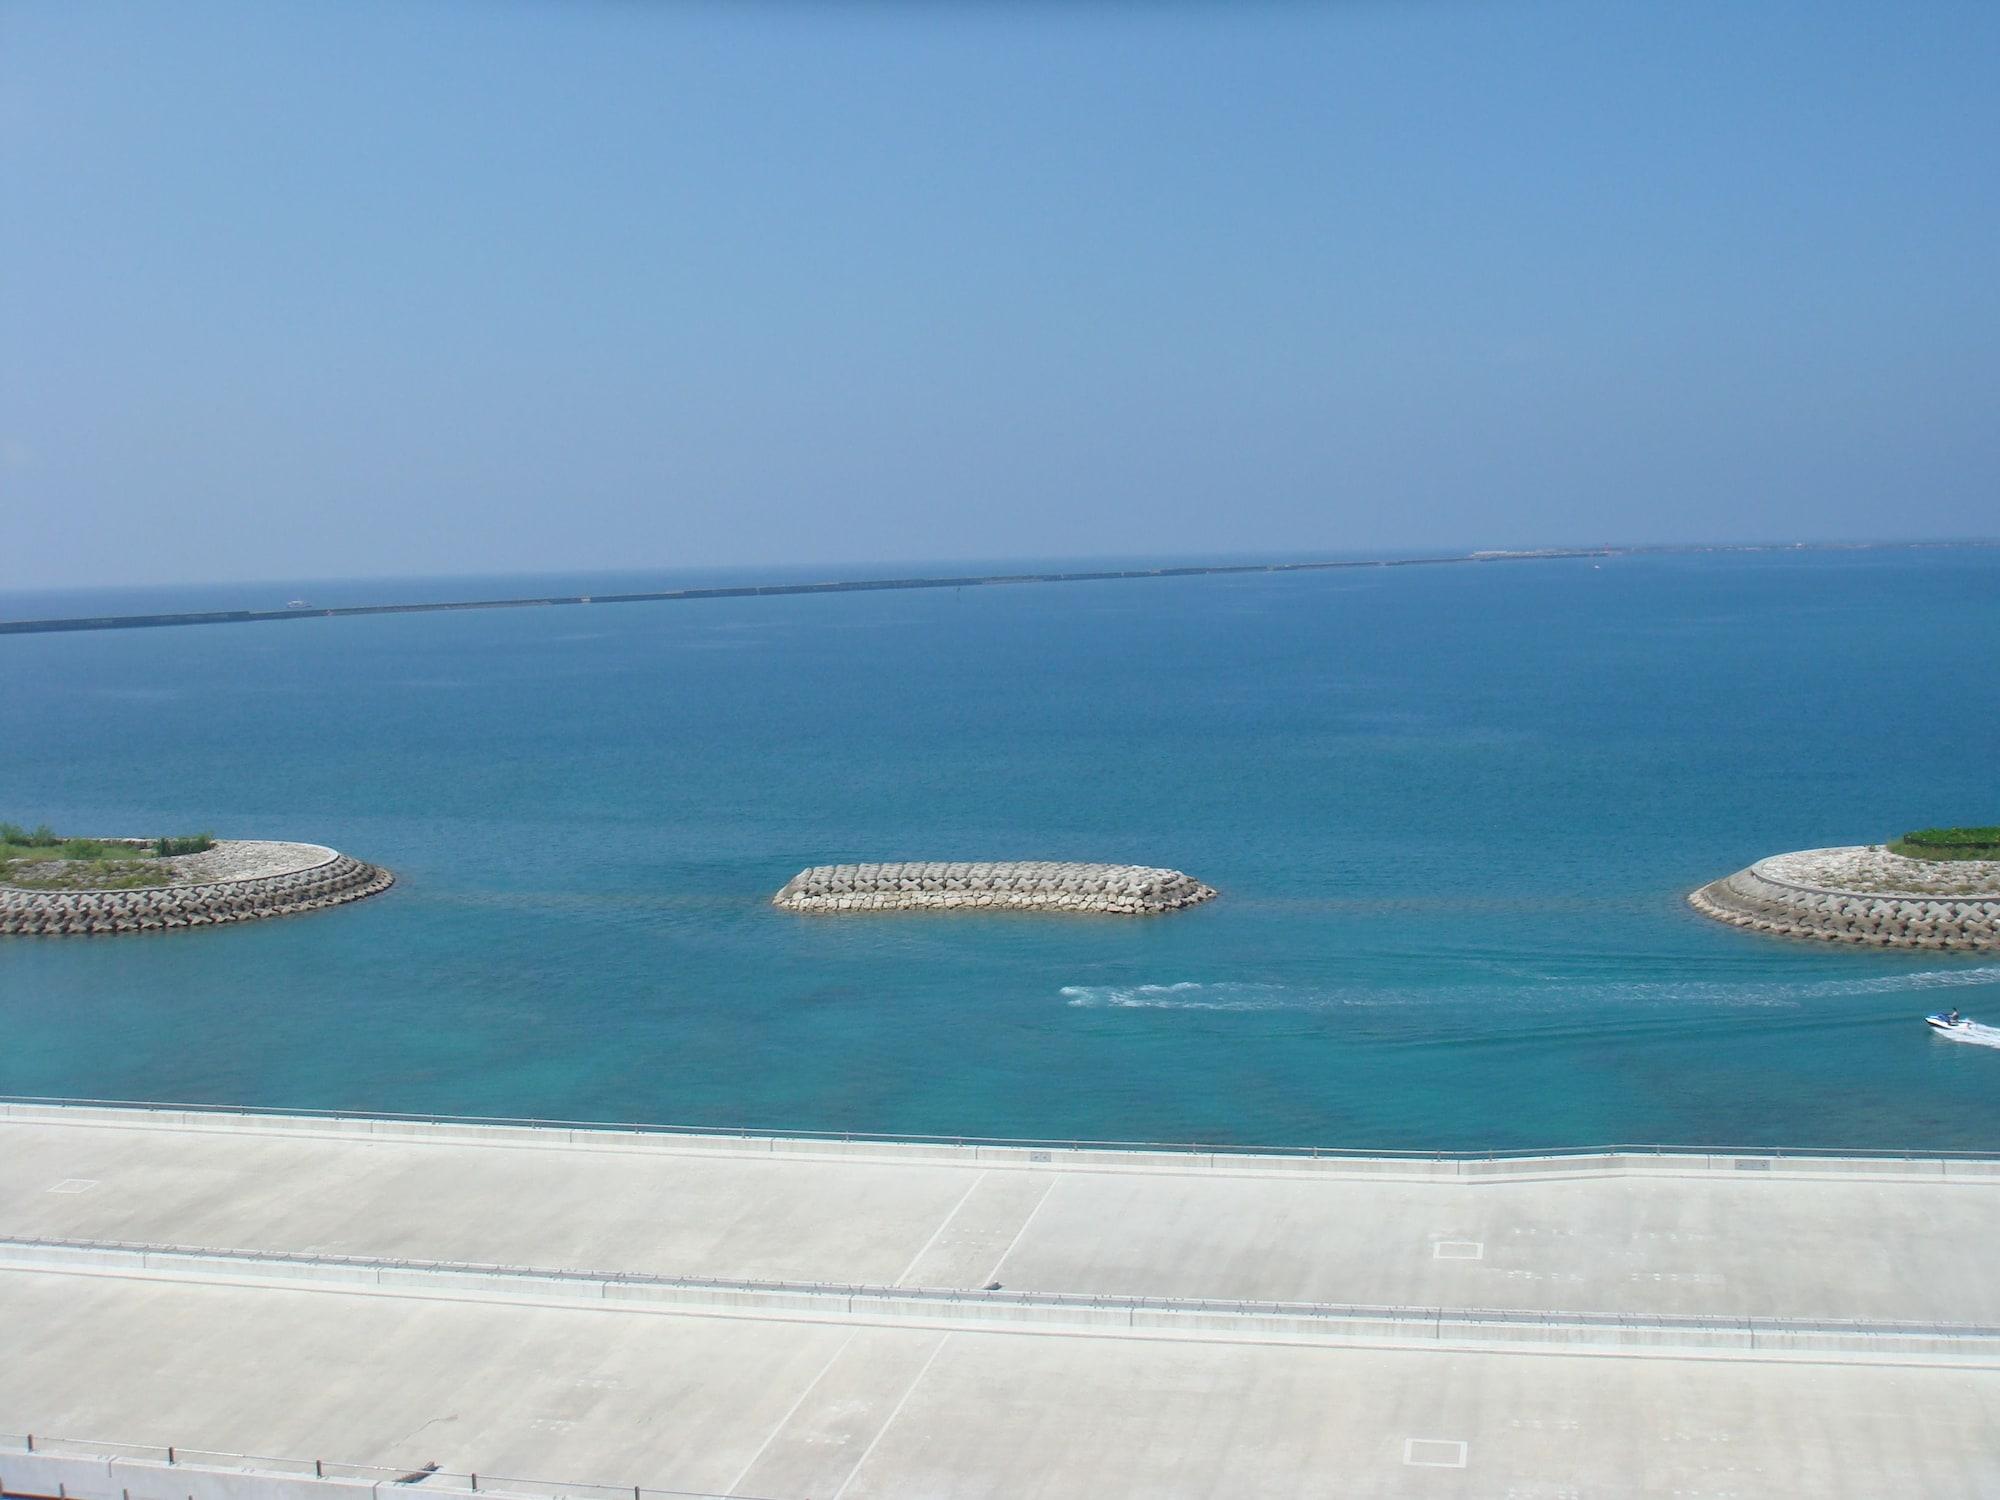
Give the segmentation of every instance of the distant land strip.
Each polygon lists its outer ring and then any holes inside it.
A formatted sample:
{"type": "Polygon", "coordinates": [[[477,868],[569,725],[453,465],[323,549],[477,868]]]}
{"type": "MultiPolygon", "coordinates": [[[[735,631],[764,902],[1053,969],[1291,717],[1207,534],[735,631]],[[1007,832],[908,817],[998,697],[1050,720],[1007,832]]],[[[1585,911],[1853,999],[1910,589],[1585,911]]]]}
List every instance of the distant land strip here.
{"type": "Polygon", "coordinates": [[[1474,551],[1469,553],[1398,558],[1202,565],[1139,569],[1027,573],[704,587],[647,592],[322,607],[310,606],[263,610],[225,610],[0,621],[0,634],[46,633],[568,605],[639,603],[753,597],[975,587],[1012,584],[1057,583],[1302,572],[1477,563],[1670,554],[1941,549],[1974,546],[2000,546],[2000,540],[1970,539],[1964,541],[1627,546],[1474,551]]]}

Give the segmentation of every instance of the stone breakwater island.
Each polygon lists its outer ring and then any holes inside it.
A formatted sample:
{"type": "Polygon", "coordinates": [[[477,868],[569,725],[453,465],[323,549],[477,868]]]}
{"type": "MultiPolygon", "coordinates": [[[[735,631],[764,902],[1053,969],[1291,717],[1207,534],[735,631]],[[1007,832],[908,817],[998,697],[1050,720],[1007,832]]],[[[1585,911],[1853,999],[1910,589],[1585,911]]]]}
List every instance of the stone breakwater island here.
{"type": "Polygon", "coordinates": [[[1151,915],[1192,906],[1213,898],[1217,891],[1182,872],[1165,868],[1070,862],[933,862],[819,866],[803,870],[777,893],[772,904],[795,912],[830,913],[955,909],[1020,910],[1090,914],[1151,915]]]}
{"type": "Polygon", "coordinates": [[[1687,899],[1696,910],[1719,921],[1773,935],[1814,938],[1883,947],[1960,950],[2000,950],[2000,860],[1910,858],[1880,846],[1844,846],[1774,855],[1692,893],[1687,899]]]}
{"type": "MultiPolygon", "coordinates": [[[[393,873],[318,844],[255,840],[221,840],[202,852],[157,860],[165,878],[158,883],[105,889],[45,888],[0,884],[0,934],[91,935],[196,927],[306,912],[358,900],[386,890],[394,883],[393,873]]],[[[142,847],[145,840],[107,840],[101,842],[142,847]]]]}

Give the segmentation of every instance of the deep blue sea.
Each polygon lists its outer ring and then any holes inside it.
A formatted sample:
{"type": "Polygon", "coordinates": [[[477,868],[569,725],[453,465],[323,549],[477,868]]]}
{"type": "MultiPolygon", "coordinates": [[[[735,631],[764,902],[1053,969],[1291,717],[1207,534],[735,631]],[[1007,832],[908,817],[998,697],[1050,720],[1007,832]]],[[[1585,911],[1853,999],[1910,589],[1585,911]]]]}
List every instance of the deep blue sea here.
{"type": "MultiPolygon", "coordinates": [[[[1770,851],[1878,840],[1925,823],[2000,821],[2000,549],[1682,555],[486,612],[0,638],[0,819],[99,835],[188,831],[321,841],[396,870],[385,897],[302,918],[152,936],[0,939],[0,1093],[804,1129],[1467,1150],[1618,1143],[2000,1149],[2000,1052],[1936,1040],[1918,1018],[1946,1003],[2000,1021],[2000,959],[1887,953],[1760,938],[1693,915],[1683,894],[1770,851]],[[938,914],[814,919],[773,910],[768,897],[804,864],[899,858],[1068,858],[1176,865],[1219,888],[1220,900],[1160,919],[938,914]]],[[[716,581],[651,575],[0,596],[0,616],[578,591],[716,581]]]]}

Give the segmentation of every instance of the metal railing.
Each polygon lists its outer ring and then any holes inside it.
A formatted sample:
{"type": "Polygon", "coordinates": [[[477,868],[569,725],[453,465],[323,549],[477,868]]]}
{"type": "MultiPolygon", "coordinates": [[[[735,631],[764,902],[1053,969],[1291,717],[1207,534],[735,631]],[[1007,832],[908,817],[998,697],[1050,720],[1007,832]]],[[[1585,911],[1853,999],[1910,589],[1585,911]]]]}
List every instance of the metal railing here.
{"type": "Polygon", "coordinates": [[[678,1138],[880,1145],[1303,1159],[1474,1162],[1638,1156],[1693,1158],[1740,1156],[1816,1160],[2000,1162],[1999,1152],[1852,1147],[1638,1143],[1502,1148],[1473,1151],[1251,1144],[1238,1142],[1169,1141],[923,1134],[502,1116],[482,1116],[322,1108],[0,1095],[0,1111],[8,1107],[98,1109],[308,1122],[317,1119],[395,1124],[561,1130],[678,1138]]]}
{"type": "MultiPolygon", "coordinates": [[[[706,1500],[725,1500],[718,1492],[504,1477],[481,1472],[444,1470],[432,1465],[417,1468],[242,1454],[180,1446],[0,1433],[0,1453],[13,1452],[54,1459],[164,1465],[187,1470],[206,1470],[287,1480],[317,1480],[415,1488],[426,1484],[507,1496],[539,1497],[543,1500],[706,1500]]],[[[736,1495],[734,1500],[757,1500],[761,1497],[736,1495]]]]}
{"type": "Polygon", "coordinates": [[[252,1273],[259,1264],[544,1282],[574,1288],[650,1287],[666,1292],[727,1293],[827,1300],[844,1312],[883,1310],[883,1304],[904,1304],[935,1317],[969,1307],[1237,1318],[1288,1318],[1328,1324],[1348,1322],[1617,1330],[2000,1340],[2000,1325],[1932,1320],[1858,1318],[1825,1319],[1716,1314],[1657,1314],[1433,1305],[1369,1304],[992,1289],[917,1287],[869,1283],[741,1279],[322,1252],[246,1250],[160,1243],[31,1237],[0,1237],[0,1254],[11,1249],[88,1252],[220,1262],[252,1273]]]}

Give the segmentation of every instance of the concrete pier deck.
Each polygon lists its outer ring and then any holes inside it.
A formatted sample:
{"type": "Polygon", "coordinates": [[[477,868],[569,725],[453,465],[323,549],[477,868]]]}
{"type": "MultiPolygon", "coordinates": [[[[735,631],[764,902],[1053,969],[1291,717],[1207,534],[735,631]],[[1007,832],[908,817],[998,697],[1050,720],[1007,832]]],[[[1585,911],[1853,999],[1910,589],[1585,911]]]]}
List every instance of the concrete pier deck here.
{"type": "Polygon", "coordinates": [[[1881,1495],[2000,1491],[2000,1269],[1984,1251],[2000,1231],[2000,1164],[1975,1161],[1612,1156],[1464,1162],[818,1141],[10,1104],[0,1112],[0,1484],[27,1493],[32,1462],[86,1500],[208,1498],[186,1450],[255,1455],[349,1475],[441,1466],[424,1490],[585,1494],[589,1485],[769,1497],[1209,1495],[1881,1495]],[[172,1479],[133,1481],[143,1457],[50,1458],[94,1439],[179,1449],[172,1479]],[[9,1446],[8,1433],[42,1435],[37,1456],[9,1446]]]}

